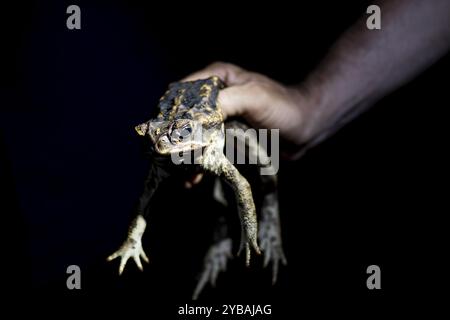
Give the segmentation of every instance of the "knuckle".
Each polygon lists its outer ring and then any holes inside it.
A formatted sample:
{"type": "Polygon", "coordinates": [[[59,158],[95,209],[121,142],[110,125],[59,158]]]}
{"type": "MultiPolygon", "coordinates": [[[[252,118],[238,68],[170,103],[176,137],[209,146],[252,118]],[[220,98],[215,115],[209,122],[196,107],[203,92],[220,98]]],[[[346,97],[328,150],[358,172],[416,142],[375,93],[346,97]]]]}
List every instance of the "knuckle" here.
{"type": "Polygon", "coordinates": [[[231,66],[231,64],[226,62],[220,61],[216,61],[212,63],[206,68],[226,68],[230,66],[231,66]]]}
{"type": "Polygon", "coordinates": [[[242,71],[243,69],[236,65],[228,62],[221,61],[218,61],[214,62],[207,67],[208,70],[226,70],[231,71],[237,73],[242,71]]]}
{"type": "Polygon", "coordinates": [[[262,94],[265,94],[267,90],[261,83],[255,81],[251,81],[247,83],[246,82],[243,86],[243,88],[246,92],[250,92],[253,95],[258,96],[262,94]]]}

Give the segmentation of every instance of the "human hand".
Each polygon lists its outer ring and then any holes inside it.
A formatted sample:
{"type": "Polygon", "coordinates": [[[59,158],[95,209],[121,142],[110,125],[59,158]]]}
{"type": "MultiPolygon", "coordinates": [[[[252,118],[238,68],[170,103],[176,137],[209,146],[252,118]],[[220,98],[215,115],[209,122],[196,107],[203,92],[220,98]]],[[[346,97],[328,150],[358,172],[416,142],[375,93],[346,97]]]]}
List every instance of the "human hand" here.
{"type": "Polygon", "coordinates": [[[188,76],[182,81],[191,81],[216,75],[225,83],[227,87],[219,92],[218,100],[223,112],[225,118],[233,116],[243,116],[252,126],[273,129],[280,129],[280,136],[294,145],[302,145],[307,141],[308,137],[307,119],[310,115],[308,107],[310,104],[304,92],[299,88],[285,86],[261,74],[248,71],[229,63],[216,62],[203,69],[188,76]]]}

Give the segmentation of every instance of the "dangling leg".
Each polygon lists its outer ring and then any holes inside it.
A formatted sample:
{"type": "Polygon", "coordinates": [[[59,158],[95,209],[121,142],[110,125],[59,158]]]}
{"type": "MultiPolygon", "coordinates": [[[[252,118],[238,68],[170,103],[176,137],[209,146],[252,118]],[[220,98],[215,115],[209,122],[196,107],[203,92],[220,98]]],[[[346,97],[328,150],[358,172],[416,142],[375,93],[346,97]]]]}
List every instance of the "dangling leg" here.
{"type": "MultiPolygon", "coordinates": [[[[259,225],[258,239],[260,244],[261,249],[264,255],[264,267],[268,266],[269,262],[272,262],[272,281],[273,285],[277,281],[279,262],[286,266],[287,262],[283,251],[278,203],[277,184],[277,175],[260,175],[263,194],[263,200],[261,210],[261,215],[259,225]]],[[[237,140],[241,142],[241,145],[245,144],[249,157],[256,159],[259,167],[269,169],[272,165],[266,151],[258,142],[255,135],[245,134],[248,127],[240,122],[234,121],[227,124],[227,128],[240,129],[235,131],[235,136],[237,140]]],[[[276,172],[276,170],[266,170],[266,172],[276,172]]]]}
{"type": "Polygon", "coordinates": [[[287,261],[283,252],[279,214],[277,192],[272,192],[265,195],[261,210],[261,215],[260,226],[258,236],[260,243],[261,249],[264,255],[264,267],[268,267],[269,261],[272,262],[272,284],[275,284],[277,280],[279,264],[280,260],[283,265],[287,265],[287,261]]]}
{"type": "Polygon", "coordinates": [[[127,237],[119,249],[108,257],[106,261],[110,261],[120,257],[119,276],[123,273],[124,269],[129,258],[133,258],[133,259],[138,267],[142,272],[143,268],[140,259],[141,258],[148,263],[149,260],[142,247],[142,243],[141,239],[146,227],[146,221],[144,217],[148,215],[148,205],[162,178],[166,176],[166,173],[152,164],[148,177],[145,182],[144,191],[138,202],[136,216],[130,224],[127,237]]]}
{"type": "Polygon", "coordinates": [[[196,287],[193,294],[192,299],[196,300],[208,282],[214,287],[215,287],[218,274],[226,271],[228,259],[232,258],[232,241],[230,237],[229,239],[225,217],[221,216],[219,220],[214,233],[214,241],[213,243],[205,255],[203,269],[196,287]]]}
{"type": "Polygon", "coordinates": [[[238,255],[245,248],[245,255],[246,265],[250,265],[250,248],[252,247],[258,255],[260,252],[257,242],[257,220],[255,207],[252,194],[251,188],[248,182],[225,156],[221,149],[213,146],[205,149],[203,163],[202,165],[205,170],[221,178],[225,181],[230,184],[234,191],[238,206],[239,216],[241,221],[242,233],[240,249],[238,255]]]}

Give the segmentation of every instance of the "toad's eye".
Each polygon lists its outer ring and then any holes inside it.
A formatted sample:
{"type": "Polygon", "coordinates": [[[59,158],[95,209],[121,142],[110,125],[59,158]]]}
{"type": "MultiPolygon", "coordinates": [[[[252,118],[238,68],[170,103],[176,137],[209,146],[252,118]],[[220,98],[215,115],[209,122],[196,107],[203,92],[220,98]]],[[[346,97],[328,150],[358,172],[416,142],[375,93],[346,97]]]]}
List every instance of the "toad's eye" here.
{"type": "Polygon", "coordinates": [[[178,132],[179,136],[179,140],[182,141],[186,138],[188,138],[192,132],[192,129],[190,125],[185,125],[185,126],[179,129],[178,132]]]}
{"type": "Polygon", "coordinates": [[[188,125],[178,129],[172,130],[171,134],[170,135],[170,140],[175,143],[183,141],[187,138],[188,138],[192,131],[192,128],[188,125]]]}
{"type": "Polygon", "coordinates": [[[190,125],[187,125],[185,126],[180,129],[181,133],[182,136],[186,136],[186,137],[190,135],[192,133],[192,129],[190,125]]]}

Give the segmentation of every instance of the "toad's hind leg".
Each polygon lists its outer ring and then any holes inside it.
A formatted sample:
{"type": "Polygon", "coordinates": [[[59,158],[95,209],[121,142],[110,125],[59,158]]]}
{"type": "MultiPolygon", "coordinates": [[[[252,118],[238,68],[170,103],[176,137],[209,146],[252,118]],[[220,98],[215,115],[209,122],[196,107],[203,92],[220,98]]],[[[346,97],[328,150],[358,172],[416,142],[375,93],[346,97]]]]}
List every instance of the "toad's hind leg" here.
{"type": "Polygon", "coordinates": [[[245,249],[245,257],[246,265],[250,265],[250,258],[251,252],[250,248],[253,248],[256,253],[260,255],[260,250],[257,241],[257,219],[255,206],[250,185],[247,180],[243,177],[230,161],[226,158],[221,149],[214,146],[212,146],[205,149],[203,164],[203,168],[226,181],[233,189],[236,197],[241,224],[242,232],[241,243],[239,253],[245,249]]]}
{"type": "Polygon", "coordinates": [[[219,220],[214,232],[214,241],[213,243],[207,252],[204,259],[203,271],[200,275],[198,282],[191,299],[196,300],[208,282],[214,287],[219,273],[226,271],[228,259],[232,258],[232,241],[228,234],[228,229],[226,223],[225,217],[221,216],[219,220]]]}
{"type": "Polygon", "coordinates": [[[261,250],[263,251],[264,259],[264,267],[268,266],[270,261],[272,265],[272,284],[276,283],[278,276],[278,269],[280,261],[283,265],[287,265],[287,261],[283,250],[280,223],[278,204],[278,199],[276,191],[271,193],[266,194],[263,200],[261,211],[261,217],[259,225],[259,229],[258,238],[260,242],[261,250]]]}
{"type": "MultiPolygon", "coordinates": [[[[201,272],[195,289],[193,293],[192,299],[196,301],[208,282],[214,287],[219,273],[226,271],[228,259],[232,258],[232,240],[229,236],[225,217],[221,216],[218,221],[214,231],[214,236],[213,243],[208,250],[204,258],[202,274],[201,272]]],[[[213,191],[213,195],[216,201],[226,207],[228,206],[228,202],[226,199],[221,179],[216,177],[213,191]]]]}
{"type": "MultiPolygon", "coordinates": [[[[277,281],[279,263],[286,265],[287,261],[283,250],[281,232],[278,201],[277,186],[277,178],[276,174],[266,175],[260,174],[260,178],[263,197],[261,209],[261,215],[259,225],[258,238],[264,257],[264,267],[268,266],[270,261],[272,265],[272,282],[273,284],[277,281]]],[[[227,128],[240,129],[234,131],[234,135],[241,145],[245,144],[245,148],[248,153],[248,157],[258,160],[256,161],[261,173],[261,168],[266,168],[265,172],[276,172],[272,166],[271,162],[266,150],[258,142],[255,135],[245,134],[248,127],[240,122],[232,121],[227,124],[227,128]]],[[[236,150],[241,153],[244,150],[236,150]]]]}

